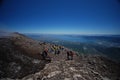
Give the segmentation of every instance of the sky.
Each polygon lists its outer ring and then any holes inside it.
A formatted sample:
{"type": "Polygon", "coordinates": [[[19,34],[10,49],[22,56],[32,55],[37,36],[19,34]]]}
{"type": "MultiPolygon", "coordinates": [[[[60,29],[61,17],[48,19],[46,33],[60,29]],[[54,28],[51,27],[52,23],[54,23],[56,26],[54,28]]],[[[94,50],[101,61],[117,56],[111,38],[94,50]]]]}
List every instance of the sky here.
{"type": "Polygon", "coordinates": [[[0,30],[4,30],[9,31],[24,33],[34,33],[53,34],[120,34],[120,0],[0,0],[0,30]]]}

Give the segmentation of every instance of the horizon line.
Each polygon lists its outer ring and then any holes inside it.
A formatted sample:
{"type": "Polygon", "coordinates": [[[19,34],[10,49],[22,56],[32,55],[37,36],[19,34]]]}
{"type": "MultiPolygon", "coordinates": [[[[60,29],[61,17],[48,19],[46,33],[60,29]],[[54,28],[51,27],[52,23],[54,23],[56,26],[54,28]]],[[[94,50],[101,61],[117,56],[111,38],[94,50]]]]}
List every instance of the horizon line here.
{"type": "Polygon", "coordinates": [[[92,36],[97,35],[99,36],[100,34],[100,36],[105,35],[120,35],[120,34],[114,33],[77,33],[79,34],[75,33],[41,33],[35,32],[37,33],[33,32],[25,32],[13,31],[8,31],[0,30],[0,32],[4,32],[3,33],[5,32],[12,33],[16,32],[24,34],[28,34],[41,35],[39,34],[46,35],[92,35],[90,36],[94,35],[92,36]]]}
{"type": "MultiPolygon", "coordinates": [[[[111,34],[113,33],[109,34],[102,33],[98,34],[99,33],[95,34],[89,34],[91,33],[85,34],[81,34],[77,33],[79,34],[72,33],[74,34],[69,33],[65,34],[67,33],[26,33],[22,32],[22,34],[29,34],[40,35],[38,34],[47,35],[120,35],[120,34],[111,34]]],[[[21,33],[21,32],[20,31],[20,33],[21,33]]]]}

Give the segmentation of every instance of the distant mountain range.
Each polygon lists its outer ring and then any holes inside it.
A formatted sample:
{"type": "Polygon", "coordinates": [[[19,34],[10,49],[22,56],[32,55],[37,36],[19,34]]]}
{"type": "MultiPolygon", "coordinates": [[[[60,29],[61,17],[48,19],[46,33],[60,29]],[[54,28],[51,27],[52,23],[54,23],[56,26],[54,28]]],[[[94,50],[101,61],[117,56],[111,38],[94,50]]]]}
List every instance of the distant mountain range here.
{"type": "Polygon", "coordinates": [[[76,51],[80,54],[98,54],[104,56],[105,56],[119,62],[120,60],[120,35],[94,35],[90,36],[92,35],[48,35],[38,34],[40,35],[36,34],[38,35],[30,34],[25,34],[28,36],[32,38],[33,39],[40,41],[44,41],[49,43],[61,45],[69,48],[76,51]]]}

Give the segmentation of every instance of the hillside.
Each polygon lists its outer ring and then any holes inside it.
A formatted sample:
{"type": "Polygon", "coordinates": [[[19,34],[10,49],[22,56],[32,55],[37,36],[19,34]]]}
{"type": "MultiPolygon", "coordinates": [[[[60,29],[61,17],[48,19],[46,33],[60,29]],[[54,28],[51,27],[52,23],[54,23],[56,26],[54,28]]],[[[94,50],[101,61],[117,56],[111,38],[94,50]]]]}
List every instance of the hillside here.
{"type": "Polygon", "coordinates": [[[66,56],[67,51],[71,51],[71,50],[62,46],[52,44],[33,40],[24,35],[17,33],[11,33],[9,37],[1,37],[0,40],[0,76],[1,80],[17,79],[28,80],[119,80],[120,78],[120,64],[117,63],[104,57],[97,55],[79,55],[78,57],[77,52],[72,51],[75,53],[76,53],[74,56],[74,60],[67,60],[67,54],[66,56]],[[48,55],[50,58],[50,60],[43,60],[41,55],[39,55],[43,52],[44,48],[49,48],[48,55]],[[60,54],[55,55],[54,52],[51,52],[51,48],[54,46],[61,47],[64,49],[60,49],[60,54]]]}
{"type": "Polygon", "coordinates": [[[13,36],[7,37],[9,36],[2,38],[4,37],[0,38],[0,78],[8,77],[11,78],[21,78],[29,74],[34,73],[44,68],[45,64],[49,62],[48,61],[40,60],[42,59],[40,54],[38,52],[43,48],[37,44],[38,43],[30,39],[23,35],[16,33],[12,33],[11,35],[13,36]],[[34,45],[30,46],[30,43],[34,45]],[[38,48],[41,47],[40,49],[38,48]]]}

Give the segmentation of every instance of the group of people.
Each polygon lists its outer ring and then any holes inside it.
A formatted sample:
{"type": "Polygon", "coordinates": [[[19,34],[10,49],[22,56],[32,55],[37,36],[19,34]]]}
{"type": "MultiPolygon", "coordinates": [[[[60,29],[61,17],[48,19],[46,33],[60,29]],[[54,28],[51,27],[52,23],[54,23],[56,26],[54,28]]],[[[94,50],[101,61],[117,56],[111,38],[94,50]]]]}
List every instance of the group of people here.
{"type": "Polygon", "coordinates": [[[56,54],[60,54],[60,50],[58,46],[54,45],[51,47],[52,52],[56,55],[56,54]]]}
{"type": "MultiPolygon", "coordinates": [[[[62,47],[54,46],[52,46],[52,51],[54,51],[54,54],[57,55],[58,54],[59,55],[60,54],[60,50],[62,50],[62,47]]],[[[46,48],[45,48],[41,55],[42,55],[42,57],[45,61],[48,57],[48,53],[50,51],[46,48]]],[[[66,51],[67,56],[67,60],[73,60],[73,58],[74,52],[72,51],[66,51]]]]}
{"type": "Polygon", "coordinates": [[[56,55],[61,53],[61,50],[65,49],[61,46],[56,45],[52,45],[51,48],[51,52],[56,55]]]}

